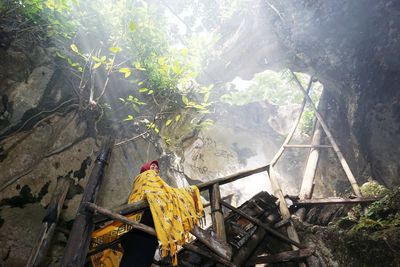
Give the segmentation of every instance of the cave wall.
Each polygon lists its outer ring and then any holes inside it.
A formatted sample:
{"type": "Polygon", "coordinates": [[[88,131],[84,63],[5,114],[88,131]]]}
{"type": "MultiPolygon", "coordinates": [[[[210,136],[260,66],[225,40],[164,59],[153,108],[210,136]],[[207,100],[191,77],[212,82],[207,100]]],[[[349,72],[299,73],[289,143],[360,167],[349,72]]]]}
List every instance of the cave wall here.
{"type": "Polygon", "coordinates": [[[234,18],[221,28],[220,56],[224,61],[216,60],[210,63],[208,73],[214,73],[213,79],[230,81],[236,76],[249,79],[256,73],[268,69],[280,69],[288,67],[296,71],[306,72],[318,78],[324,86],[327,96],[327,111],[325,117],[360,184],[370,177],[390,187],[400,184],[400,165],[397,159],[400,155],[400,150],[396,147],[400,140],[400,92],[398,85],[400,66],[399,55],[400,45],[400,5],[398,1],[378,1],[372,0],[350,1],[346,0],[332,1],[317,0],[283,1],[259,2],[262,8],[253,12],[242,18],[234,18]]]}

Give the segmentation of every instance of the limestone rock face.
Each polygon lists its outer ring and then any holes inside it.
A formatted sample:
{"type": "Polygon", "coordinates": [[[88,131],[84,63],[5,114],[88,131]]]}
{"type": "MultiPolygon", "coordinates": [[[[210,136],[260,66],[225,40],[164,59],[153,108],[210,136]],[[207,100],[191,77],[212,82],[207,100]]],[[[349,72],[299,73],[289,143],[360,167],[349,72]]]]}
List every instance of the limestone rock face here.
{"type": "Polygon", "coordinates": [[[224,33],[220,44],[220,58],[229,63],[224,65],[217,59],[209,64],[212,73],[217,73],[214,78],[220,81],[230,81],[236,76],[249,79],[256,73],[268,69],[279,69],[287,67],[314,75],[321,81],[328,95],[326,120],[361,184],[368,175],[390,187],[400,184],[399,175],[400,166],[398,160],[400,151],[395,144],[400,143],[400,118],[399,114],[400,94],[398,87],[400,67],[399,51],[400,35],[399,5],[397,1],[377,1],[373,0],[351,1],[344,0],[334,1],[280,1],[276,0],[261,4],[262,8],[246,16],[242,19],[234,18],[220,31],[224,33]]]}

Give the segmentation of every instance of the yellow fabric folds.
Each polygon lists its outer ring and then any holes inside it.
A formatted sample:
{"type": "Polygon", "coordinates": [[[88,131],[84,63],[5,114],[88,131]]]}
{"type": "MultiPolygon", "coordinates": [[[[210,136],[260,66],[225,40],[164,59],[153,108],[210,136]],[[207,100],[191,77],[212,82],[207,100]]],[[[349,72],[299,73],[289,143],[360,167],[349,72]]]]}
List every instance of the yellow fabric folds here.
{"type": "MultiPolygon", "coordinates": [[[[144,199],[148,201],[154,222],[156,233],[161,246],[161,255],[164,257],[170,254],[172,258],[172,264],[177,266],[177,257],[176,255],[178,247],[183,245],[187,239],[190,230],[197,224],[199,219],[203,216],[203,209],[198,188],[194,186],[186,188],[174,188],[165,183],[152,169],[139,175],[135,179],[133,188],[129,198],[128,203],[132,203],[144,199]]],[[[114,222],[106,227],[93,232],[92,239],[94,244],[108,243],[130,230],[130,227],[120,222],[114,222]]],[[[94,266],[116,266],[114,265],[107,265],[103,259],[103,255],[97,255],[96,259],[92,258],[92,262],[94,266]]],[[[131,220],[140,221],[141,213],[128,216],[131,220]]],[[[120,258],[121,254],[118,251],[113,253],[120,258]]],[[[114,262],[109,259],[109,254],[107,251],[108,262],[114,262]]],[[[124,252],[129,254],[129,251],[124,252]]]]}

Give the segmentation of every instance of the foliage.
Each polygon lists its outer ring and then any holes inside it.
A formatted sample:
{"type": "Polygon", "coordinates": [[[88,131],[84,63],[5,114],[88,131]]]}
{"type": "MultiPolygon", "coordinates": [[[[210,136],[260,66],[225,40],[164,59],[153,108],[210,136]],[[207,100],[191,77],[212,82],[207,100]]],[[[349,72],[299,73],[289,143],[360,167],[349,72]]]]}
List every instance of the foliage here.
{"type": "Polygon", "coordinates": [[[365,210],[361,209],[359,205],[353,212],[357,218],[357,224],[353,226],[351,230],[354,232],[357,232],[363,230],[375,230],[388,228],[393,227],[400,227],[400,211],[399,207],[400,201],[400,188],[395,189],[394,191],[390,191],[375,182],[374,183],[370,182],[372,183],[368,187],[374,190],[370,191],[374,197],[379,193],[379,195],[384,197],[381,200],[374,202],[368,206],[365,210]]]}
{"type": "MultiPolygon", "coordinates": [[[[209,97],[212,86],[202,87],[194,82],[200,67],[198,56],[202,53],[191,49],[197,42],[188,42],[189,46],[175,40],[167,29],[169,23],[165,8],[158,4],[140,0],[129,1],[125,0],[116,1],[104,0],[95,1],[61,0],[23,0],[21,1],[11,1],[12,6],[1,6],[7,10],[18,10],[30,23],[35,25],[50,38],[58,50],[57,55],[78,79],[79,83],[77,92],[80,99],[81,110],[109,107],[105,112],[112,112],[122,106],[126,116],[124,121],[133,125],[142,125],[156,135],[160,135],[161,126],[168,127],[179,121],[183,114],[181,110],[193,110],[207,115],[211,103],[209,97]],[[117,95],[120,105],[109,105],[105,102],[113,103],[113,99],[105,99],[111,83],[115,84],[116,81],[122,81],[133,89],[125,95],[117,95]]],[[[189,112],[193,117],[196,113],[189,112]]]]}
{"type": "MultiPolygon", "coordinates": [[[[283,105],[300,104],[303,99],[303,93],[297,88],[298,86],[288,70],[284,70],[280,72],[276,72],[268,70],[266,71],[255,75],[254,79],[244,88],[239,88],[243,83],[233,82],[233,87],[230,92],[221,96],[220,100],[231,105],[244,105],[261,101],[267,101],[276,105],[283,105]]],[[[302,116],[302,120],[300,122],[300,128],[302,132],[309,134],[311,133],[313,126],[313,121],[315,116],[314,111],[309,105],[307,105],[302,116]]],[[[314,82],[310,92],[310,95],[314,103],[317,105],[323,88],[319,82],[314,82]]],[[[295,73],[304,88],[307,88],[310,77],[307,74],[295,73]]]]}

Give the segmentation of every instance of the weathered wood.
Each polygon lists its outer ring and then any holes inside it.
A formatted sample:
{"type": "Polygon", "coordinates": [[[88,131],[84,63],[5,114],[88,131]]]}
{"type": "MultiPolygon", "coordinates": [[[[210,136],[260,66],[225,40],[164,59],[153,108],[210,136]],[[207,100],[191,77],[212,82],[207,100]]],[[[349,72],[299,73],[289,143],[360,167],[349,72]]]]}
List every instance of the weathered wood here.
{"type": "Polygon", "coordinates": [[[235,267],[236,265],[230,262],[215,254],[210,253],[202,249],[191,244],[185,244],[184,247],[185,248],[196,253],[201,256],[203,256],[207,258],[218,262],[223,264],[223,265],[231,267],[235,267]]]}
{"type": "Polygon", "coordinates": [[[32,250],[29,258],[26,265],[27,267],[34,266],[34,267],[41,266],[49,248],[61,211],[64,202],[70,185],[70,180],[66,178],[60,178],[57,183],[56,189],[53,194],[47,209],[47,213],[44,219],[43,219],[41,232],[35,246],[32,250]]]}
{"type": "MultiPolygon", "coordinates": [[[[291,240],[297,243],[300,243],[300,241],[297,233],[292,222],[290,221],[290,217],[291,215],[289,210],[284,196],[278,181],[274,172],[274,170],[271,165],[271,167],[268,172],[268,174],[271,184],[272,189],[274,193],[274,196],[278,198],[279,200],[279,207],[281,214],[281,215],[284,220],[289,220],[289,221],[286,228],[287,230],[288,235],[290,239],[291,240]]],[[[298,247],[299,246],[292,246],[292,247],[295,251],[298,247]]]]}
{"type": "Polygon", "coordinates": [[[199,188],[200,192],[201,191],[207,190],[215,184],[217,183],[220,185],[226,184],[251,175],[258,173],[263,172],[267,170],[269,166],[269,164],[264,166],[248,170],[234,174],[220,178],[209,181],[195,185],[199,188]]]}
{"type": "Polygon", "coordinates": [[[99,213],[104,215],[114,220],[120,221],[129,225],[136,229],[140,230],[154,236],[156,236],[156,232],[155,232],[154,228],[148,226],[135,221],[133,221],[124,216],[120,215],[102,207],[95,205],[97,204],[91,203],[85,203],[84,208],[88,211],[89,211],[93,213],[99,213]]]}
{"type": "Polygon", "coordinates": [[[315,146],[320,144],[321,138],[321,128],[320,123],[317,122],[313,136],[312,143],[314,147],[310,150],[307,161],[304,173],[300,191],[299,196],[300,199],[310,199],[312,196],[313,187],[315,174],[316,173],[319,157],[319,149],[315,146]]]}
{"type": "Polygon", "coordinates": [[[222,212],[222,208],[220,202],[221,201],[220,194],[219,184],[214,184],[210,190],[210,194],[211,212],[212,222],[213,228],[216,234],[217,239],[221,241],[226,242],[226,233],[223,214],[222,212]]]}
{"type": "Polygon", "coordinates": [[[246,245],[245,245],[239,249],[239,250],[235,255],[233,259],[233,263],[239,266],[243,266],[243,263],[246,263],[249,257],[252,255],[259,245],[263,240],[266,235],[266,230],[261,227],[258,227],[258,228],[246,243],[246,245]]]}
{"type": "Polygon", "coordinates": [[[245,213],[242,211],[223,201],[221,201],[221,204],[231,210],[237,213],[243,217],[247,219],[253,223],[264,229],[269,233],[282,240],[286,242],[299,248],[303,247],[300,243],[293,240],[283,235],[277,231],[273,229],[266,224],[262,222],[258,219],[250,216],[245,213]]]}
{"type": "MultiPolygon", "coordinates": [[[[278,150],[278,151],[274,156],[270,163],[271,167],[275,166],[275,165],[283,153],[286,145],[290,142],[294,134],[301,119],[302,115],[304,111],[305,106],[307,102],[307,98],[305,97],[304,96],[303,100],[298,117],[294,123],[289,133],[281,146],[278,150]]],[[[312,78],[311,76],[307,87],[307,95],[312,85],[312,78]]]]}
{"type": "Polygon", "coordinates": [[[381,197],[363,197],[350,199],[335,197],[333,198],[327,198],[311,199],[307,199],[294,201],[293,205],[300,206],[316,205],[327,204],[350,204],[365,203],[377,201],[381,199],[381,197]]]}
{"type": "Polygon", "coordinates": [[[232,250],[229,245],[224,242],[221,242],[214,238],[206,231],[196,226],[192,229],[191,234],[192,234],[201,242],[212,251],[216,253],[218,255],[227,260],[230,260],[232,256],[232,250]]]}
{"type": "Polygon", "coordinates": [[[330,145],[286,145],[283,147],[288,148],[332,148],[332,146],[330,145]]]}
{"type": "Polygon", "coordinates": [[[290,219],[284,219],[274,224],[274,228],[277,229],[282,228],[280,227],[286,226],[290,223],[290,219]]]}
{"type": "Polygon", "coordinates": [[[256,264],[278,263],[293,261],[298,261],[313,255],[315,251],[315,249],[311,248],[304,248],[294,251],[289,251],[281,252],[276,254],[264,256],[260,256],[258,257],[254,260],[248,262],[246,266],[253,266],[256,264]]]}
{"type": "Polygon", "coordinates": [[[347,162],[344,157],[333,136],[323,118],[316,107],[312,100],[309,96],[307,92],[303,87],[299,81],[296,75],[291,71],[292,74],[295,79],[295,80],[298,85],[299,89],[303,92],[304,96],[309,100],[310,105],[314,110],[316,116],[323,129],[331,144],[342,166],[351,185],[355,194],[360,197],[361,197],[361,192],[357,182],[347,162]]]}
{"type": "Polygon", "coordinates": [[[109,138],[102,147],[101,151],[98,156],[89,178],[79,207],[77,216],[76,217],[65,249],[61,266],[66,267],[76,267],[83,266],[85,262],[86,256],[89,246],[91,234],[94,228],[93,218],[91,214],[84,210],[84,207],[87,202],[95,203],[99,189],[103,179],[106,165],[111,152],[113,142],[109,138]]]}

